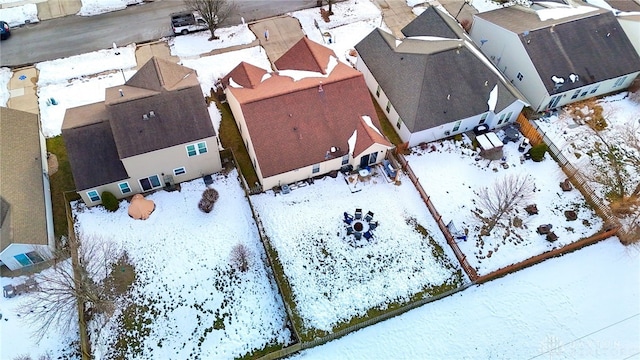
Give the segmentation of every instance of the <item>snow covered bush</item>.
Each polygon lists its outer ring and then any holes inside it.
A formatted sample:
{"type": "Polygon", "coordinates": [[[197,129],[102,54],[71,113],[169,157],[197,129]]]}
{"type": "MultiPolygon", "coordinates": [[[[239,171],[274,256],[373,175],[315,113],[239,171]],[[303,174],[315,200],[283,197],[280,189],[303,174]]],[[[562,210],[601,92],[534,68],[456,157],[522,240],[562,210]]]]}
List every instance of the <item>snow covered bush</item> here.
{"type": "Polygon", "coordinates": [[[546,144],[542,143],[532,147],[529,151],[532,160],[536,162],[540,162],[544,160],[545,153],[547,152],[548,148],[546,144]]]}

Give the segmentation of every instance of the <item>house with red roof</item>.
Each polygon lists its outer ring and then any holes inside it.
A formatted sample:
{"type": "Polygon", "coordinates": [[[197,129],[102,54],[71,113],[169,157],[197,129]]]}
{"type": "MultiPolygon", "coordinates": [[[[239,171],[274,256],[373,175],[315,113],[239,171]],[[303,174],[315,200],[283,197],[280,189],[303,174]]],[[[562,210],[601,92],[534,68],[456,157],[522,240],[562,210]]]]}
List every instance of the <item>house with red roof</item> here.
{"type": "Polygon", "coordinates": [[[222,79],[227,99],[262,187],[266,189],[316,177],[345,167],[364,168],[381,162],[392,145],[381,133],[380,124],[363,76],[360,72],[339,61],[333,51],[304,37],[274,63],[276,71],[270,71],[242,62],[222,79]]]}

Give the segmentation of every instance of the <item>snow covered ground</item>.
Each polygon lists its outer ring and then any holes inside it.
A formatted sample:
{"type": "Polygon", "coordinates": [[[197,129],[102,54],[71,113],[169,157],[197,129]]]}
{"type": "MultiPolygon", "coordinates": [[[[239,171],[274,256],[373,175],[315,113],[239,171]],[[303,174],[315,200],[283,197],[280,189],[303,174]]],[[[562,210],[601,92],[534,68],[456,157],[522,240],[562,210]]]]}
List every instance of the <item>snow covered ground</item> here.
{"type": "Polygon", "coordinates": [[[465,253],[470,264],[482,275],[547,251],[590,236],[601,230],[603,222],[585,203],[584,198],[577,189],[565,193],[558,185],[567,177],[548,154],[543,162],[520,161],[522,154],[518,150],[518,144],[510,142],[503,147],[505,162],[509,167],[503,168],[500,161],[490,161],[479,157],[478,152],[469,145],[465,146],[459,141],[444,141],[432,144],[425,149],[415,147],[407,160],[445,222],[453,221],[458,230],[467,233],[467,240],[458,242],[460,249],[465,253]],[[484,187],[492,187],[495,182],[519,174],[529,177],[535,187],[531,198],[527,203],[516,207],[515,212],[507,214],[502,222],[505,226],[498,226],[487,236],[482,236],[480,232],[483,222],[474,212],[479,208],[477,192],[484,187]],[[544,224],[552,224],[554,233],[559,236],[556,242],[548,242],[544,235],[537,234],[536,228],[544,224]],[[523,206],[537,204],[538,215],[528,215],[523,206]],[[576,211],[578,218],[573,221],[567,221],[564,212],[568,210],[576,211]],[[523,222],[519,227],[516,218],[523,222]]]}
{"type": "MultiPolygon", "coordinates": [[[[635,93],[622,92],[618,94],[607,96],[592,103],[577,105],[568,106],[556,115],[549,116],[536,121],[546,136],[548,136],[572,165],[586,175],[602,174],[601,169],[611,168],[595,150],[602,142],[585,122],[594,116],[594,106],[602,106],[602,112],[607,124],[605,128],[599,132],[603,140],[619,148],[618,157],[628,162],[623,168],[622,176],[627,187],[627,194],[631,193],[635,187],[639,185],[637,180],[640,176],[640,90],[635,93]],[[567,110],[576,109],[572,112],[567,110]]],[[[607,193],[613,190],[612,186],[605,185],[606,181],[589,181],[590,186],[605,203],[611,203],[607,198],[607,193]]],[[[640,206],[636,206],[629,209],[629,214],[621,220],[628,229],[632,224],[640,222],[640,206]]]]}
{"type": "MultiPolygon", "coordinates": [[[[468,290],[299,355],[305,358],[369,359],[374,358],[528,358],[622,358],[638,356],[640,339],[640,254],[636,247],[624,247],[612,239],[468,290]]],[[[140,277],[129,301],[147,305],[151,297],[159,300],[152,306],[166,316],[152,322],[149,335],[140,338],[147,352],[142,358],[188,357],[193,352],[209,358],[232,358],[273,343],[284,344],[290,340],[288,330],[283,328],[284,310],[268,274],[249,208],[233,172],[228,178],[218,177],[214,186],[221,194],[214,212],[204,215],[195,206],[204,186],[199,180],[183,185],[182,192],[158,192],[149,196],[159,208],[146,223],[129,219],[124,206],[114,215],[95,208],[78,211],[79,227],[89,234],[103,234],[130,253],[140,277]],[[247,273],[234,277],[227,272],[230,248],[240,240],[253,251],[254,267],[247,273]],[[225,328],[208,330],[219,316],[225,328]]],[[[268,235],[285,265],[286,276],[295,280],[294,289],[306,302],[300,312],[310,327],[329,328],[372,307],[382,307],[394,300],[401,300],[424,288],[455,280],[456,261],[407,178],[399,188],[379,178],[352,194],[343,179],[325,179],[281,197],[268,193],[252,197],[268,235]],[[379,224],[375,243],[354,249],[343,241],[346,235],[341,220],[343,211],[352,212],[357,207],[374,212],[379,224]],[[453,264],[447,269],[446,262],[430,253],[435,248],[403,220],[410,218],[425,227],[453,264]],[[380,264],[381,275],[366,274],[374,264],[380,264]],[[331,270],[313,277],[310,266],[331,270]],[[327,294],[318,292],[318,286],[327,286],[327,294]]],[[[40,64],[39,90],[42,127],[48,137],[58,135],[65,108],[103,100],[105,87],[120,85],[133,74],[133,46],[120,48],[121,56],[110,50],[40,64]],[[58,105],[46,104],[53,97],[58,105]]],[[[532,163],[519,164],[517,150],[509,159],[510,169],[482,170],[471,156],[445,142],[433,152],[415,153],[409,160],[414,170],[430,166],[421,162],[428,158],[444,167],[459,164],[451,173],[470,175],[441,179],[439,188],[428,181],[429,176],[420,175],[421,182],[444,217],[473,223],[473,217],[460,215],[470,190],[461,185],[476,187],[505,172],[527,170],[532,163]]],[[[269,61],[259,46],[212,56],[204,54],[216,48],[251,43],[254,39],[246,27],[233,27],[216,34],[236,34],[221,42],[207,42],[198,34],[179,37],[169,43],[173,54],[181,58],[181,63],[197,70],[205,94],[216,80],[243,60],[268,69],[269,61]]],[[[309,37],[319,42],[329,42],[322,32],[330,32],[331,47],[341,59],[349,60],[348,51],[382,20],[379,11],[368,1],[352,0],[334,5],[334,15],[330,24],[321,21],[317,9],[293,13],[309,37]],[[315,28],[316,18],[322,31],[315,28]]],[[[44,354],[62,355],[74,336],[52,332],[38,345],[31,339],[29,325],[17,316],[22,298],[0,299],[0,358],[12,359],[24,353],[36,358],[44,354]]],[[[486,272],[550,248],[536,236],[519,244],[501,243],[491,258],[481,259],[474,239],[459,244],[473,265],[486,272]]],[[[555,206],[562,207],[575,191],[553,200],[561,174],[549,159],[537,165],[549,174],[549,179],[539,179],[538,219],[526,223],[530,231],[542,220],[560,224],[555,206]],[[542,205],[552,206],[544,214],[542,205]]],[[[97,352],[105,353],[117,332],[112,323],[95,342],[97,352]]],[[[591,232],[598,224],[586,228],[579,219],[558,241],[574,241],[578,234],[591,232]]],[[[0,67],[0,105],[6,104],[11,71],[0,67]]],[[[636,113],[633,103],[618,102],[618,111],[636,113]]],[[[486,12],[493,4],[485,0],[475,0],[473,5],[486,12]]],[[[2,278],[0,285],[23,282],[24,278],[2,278]]],[[[219,110],[211,106],[212,120],[219,125],[219,110]]],[[[590,214],[580,205],[579,215],[590,214]]],[[[90,4],[112,4],[115,0],[90,4]]]]}
{"type": "MultiPolygon", "coordinates": [[[[212,212],[208,214],[201,212],[197,205],[206,186],[201,179],[182,184],[179,192],[157,192],[146,197],[157,204],[154,213],[145,222],[128,217],[126,200],[116,213],[108,213],[101,207],[88,208],[81,206],[73,212],[77,219],[77,232],[88,239],[97,238],[116,243],[128,254],[135,268],[136,276],[130,301],[140,306],[149,305],[149,311],[137,320],[152,318],[148,335],[144,335],[144,329],[127,333],[126,337],[134,338],[142,343],[137,359],[178,358],[235,358],[272,344],[286,344],[292,340],[285,323],[285,313],[275,285],[270,282],[263,251],[249,207],[235,170],[226,175],[216,175],[212,187],[218,191],[219,197],[212,212]],[[233,246],[243,244],[249,251],[250,269],[245,273],[231,270],[230,257],[233,246]]],[[[93,342],[97,354],[108,354],[117,339],[117,325],[123,321],[115,314],[110,329],[93,342]]],[[[124,358],[134,358],[130,352],[124,358]]]]}
{"type": "Polygon", "coordinates": [[[341,173],[336,178],[326,177],[308,186],[298,188],[285,195],[271,191],[251,197],[251,201],[283,268],[293,292],[297,309],[306,329],[317,329],[329,331],[338,323],[348,321],[353,317],[365,315],[370,308],[384,309],[392,302],[407,303],[414,294],[425,292],[424,297],[436,294],[430,289],[444,285],[453,288],[462,285],[463,276],[458,263],[412,183],[405,178],[399,187],[387,182],[379,169],[375,169],[376,175],[367,183],[357,183],[358,192],[353,193],[341,173]],[[342,213],[354,214],[356,208],[362,209],[363,213],[372,212],[379,223],[373,240],[356,241],[353,235],[348,235],[342,213]],[[419,226],[426,230],[427,234],[419,232],[419,226]]]}

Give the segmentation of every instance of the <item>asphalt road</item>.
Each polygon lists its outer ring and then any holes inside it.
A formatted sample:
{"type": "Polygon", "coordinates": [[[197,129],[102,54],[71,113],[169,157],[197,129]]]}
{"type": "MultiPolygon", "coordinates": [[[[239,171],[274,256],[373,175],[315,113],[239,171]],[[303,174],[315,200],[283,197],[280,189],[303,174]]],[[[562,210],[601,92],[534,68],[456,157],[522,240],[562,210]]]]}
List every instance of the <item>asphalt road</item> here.
{"type": "MultiPolygon", "coordinates": [[[[16,67],[75,55],[112,47],[114,41],[119,47],[134,43],[141,43],[173,35],[170,25],[169,14],[185,9],[183,2],[178,0],[164,0],[129,7],[123,10],[90,17],[68,16],[27,25],[13,29],[11,37],[0,43],[0,66],[16,67]]],[[[241,23],[241,16],[248,22],[279,15],[289,12],[316,6],[316,0],[236,0],[237,13],[220,25],[227,26],[241,23]]]]}

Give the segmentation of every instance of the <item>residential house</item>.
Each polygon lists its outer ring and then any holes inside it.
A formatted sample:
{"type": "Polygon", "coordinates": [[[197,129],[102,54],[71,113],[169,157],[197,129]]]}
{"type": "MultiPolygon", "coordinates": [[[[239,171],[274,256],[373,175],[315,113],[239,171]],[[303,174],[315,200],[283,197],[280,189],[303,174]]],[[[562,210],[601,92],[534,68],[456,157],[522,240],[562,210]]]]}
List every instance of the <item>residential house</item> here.
{"type": "Polygon", "coordinates": [[[375,29],[356,45],[357,55],[357,67],[364,75],[367,86],[403,141],[412,146],[441,139],[471,130],[480,125],[490,128],[500,127],[513,122],[526,104],[522,96],[491,64],[477,49],[461,27],[446,11],[432,5],[403,29],[404,39],[398,39],[381,29],[375,29]]]}
{"type": "Polygon", "coordinates": [[[63,122],[62,131],[77,191],[88,206],[100,204],[102,191],[109,191],[119,198],[154,190],[207,175],[221,170],[219,144],[195,70],[154,57],[145,64],[123,85],[106,89],[105,101],[68,109],[63,122]]]}
{"type": "Polygon", "coordinates": [[[351,67],[339,61],[333,51],[304,37],[273,63],[278,71],[271,72],[244,62],[232,70],[223,80],[227,99],[261,184],[266,189],[322,175],[349,165],[355,168],[364,168],[382,161],[391,145],[380,132],[380,125],[362,74],[351,67]]]}
{"type": "Polygon", "coordinates": [[[612,11],[616,16],[620,24],[636,50],[640,55],[640,0],[584,0],[592,5],[599,6],[612,11]]]}
{"type": "Polygon", "coordinates": [[[557,3],[537,3],[532,7],[512,6],[482,13],[475,15],[470,35],[481,50],[518,89],[523,93],[534,110],[541,111],[552,109],[574,102],[627,88],[640,73],[640,58],[612,11],[590,6],[574,6],[557,3]]]}
{"type": "Polygon", "coordinates": [[[52,209],[49,181],[46,145],[41,129],[38,115],[0,106],[0,265],[4,265],[11,270],[17,270],[43,261],[51,257],[55,246],[52,209]]]}

